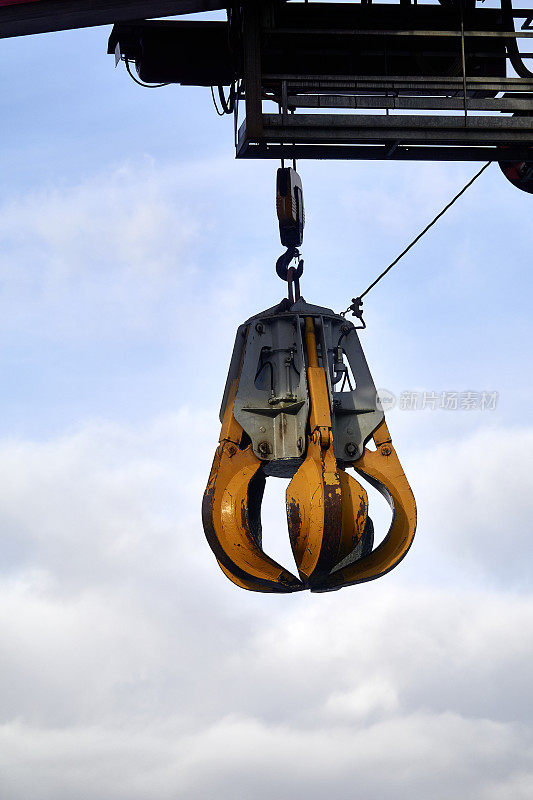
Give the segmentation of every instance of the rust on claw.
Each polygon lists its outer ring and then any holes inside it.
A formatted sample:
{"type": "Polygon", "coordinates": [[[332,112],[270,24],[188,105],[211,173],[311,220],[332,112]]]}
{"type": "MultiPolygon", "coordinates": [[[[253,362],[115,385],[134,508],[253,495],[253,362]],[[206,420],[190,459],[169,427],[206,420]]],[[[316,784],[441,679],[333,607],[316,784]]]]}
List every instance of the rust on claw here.
{"type": "Polygon", "coordinates": [[[302,522],[302,515],[301,515],[299,502],[294,497],[287,501],[287,512],[289,533],[293,549],[298,549],[302,522]]]}

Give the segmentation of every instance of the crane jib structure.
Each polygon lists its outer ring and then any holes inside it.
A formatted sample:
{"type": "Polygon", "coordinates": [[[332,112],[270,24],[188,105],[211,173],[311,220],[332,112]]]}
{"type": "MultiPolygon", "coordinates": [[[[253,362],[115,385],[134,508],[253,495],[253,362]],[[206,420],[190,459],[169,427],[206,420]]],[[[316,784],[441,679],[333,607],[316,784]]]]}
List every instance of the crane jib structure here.
{"type": "MultiPolygon", "coordinates": [[[[0,0],[0,38],[115,22],[107,50],[129,63],[134,61],[140,81],[230,88],[230,102],[222,108],[242,117],[236,129],[236,155],[240,158],[315,158],[422,160],[494,160],[512,163],[530,160],[533,144],[533,46],[527,47],[533,35],[533,9],[513,9],[511,0],[500,0],[499,6],[487,8],[476,0],[445,0],[423,3],[401,0],[397,3],[353,2],[294,2],[287,0],[245,0],[229,5],[219,0],[0,0]],[[227,20],[206,21],[187,18],[193,12],[227,9],[227,20]],[[170,20],[154,19],[167,16],[184,18],[170,20]]],[[[514,172],[508,172],[512,181],[519,181],[514,172]]]]}
{"type": "Polygon", "coordinates": [[[519,46],[533,37],[533,9],[514,10],[507,0],[496,8],[479,7],[474,0],[442,3],[385,3],[281,2],[277,0],[259,0],[232,6],[227,21],[146,21],[116,24],[109,41],[109,52],[135,63],[142,81],[231,87],[232,109],[244,108],[244,117],[237,129],[236,152],[238,158],[317,158],[431,160],[527,160],[533,145],[533,53],[519,46]]]}

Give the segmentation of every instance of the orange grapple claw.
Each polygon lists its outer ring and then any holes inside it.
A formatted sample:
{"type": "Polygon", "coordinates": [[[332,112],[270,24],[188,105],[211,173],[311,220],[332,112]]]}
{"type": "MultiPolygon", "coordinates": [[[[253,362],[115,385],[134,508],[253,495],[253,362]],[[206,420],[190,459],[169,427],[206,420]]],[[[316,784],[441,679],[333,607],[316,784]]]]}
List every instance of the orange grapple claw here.
{"type": "Polygon", "coordinates": [[[416,504],[396,454],[354,326],[331,310],[309,305],[302,299],[291,305],[284,301],[278,306],[252,318],[238,330],[221,412],[222,429],[201,511],[205,534],[223,572],[237,585],[255,592],[285,593],[309,589],[315,592],[329,591],[378,578],[394,568],[408,552],[416,529],[416,504]],[[299,579],[262,550],[261,505],[265,481],[266,476],[291,477],[286,493],[288,530],[299,579]],[[373,550],[373,526],[368,514],[368,496],[362,485],[345,471],[349,466],[387,497],[394,512],[388,536],[373,550]],[[377,450],[368,450],[365,443],[372,437],[377,450]]]}

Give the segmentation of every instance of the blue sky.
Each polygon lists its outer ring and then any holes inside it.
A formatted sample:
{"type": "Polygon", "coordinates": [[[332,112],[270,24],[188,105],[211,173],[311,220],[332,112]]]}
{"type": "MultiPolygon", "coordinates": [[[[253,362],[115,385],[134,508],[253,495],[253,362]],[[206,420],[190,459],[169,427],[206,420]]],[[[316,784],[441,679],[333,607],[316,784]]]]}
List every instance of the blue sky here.
{"type": "MultiPolygon", "coordinates": [[[[273,268],[280,249],[274,207],[275,163],[234,161],[231,120],[216,117],[208,90],[177,87],[144,91],[105,53],[110,27],[1,41],[0,54],[2,129],[0,204],[0,478],[1,594],[0,785],[3,800],[198,798],[270,797],[275,791],[353,798],[355,773],[361,799],[413,797],[524,800],[533,792],[532,719],[528,702],[533,615],[529,562],[531,514],[531,309],[532,197],[513,189],[494,165],[364,302],[368,329],[361,338],[376,384],[392,391],[498,391],[495,411],[390,411],[388,423],[420,508],[420,527],[412,552],[398,570],[378,582],[328,595],[270,598],[243,593],[225,581],[203,539],[198,508],[218,436],[218,409],[237,324],[284,295],[273,268]]],[[[342,311],[473,174],[478,164],[300,163],[307,215],[302,290],[307,300],[342,311]]],[[[289,558],[281,481],[270,480],[264,508],[268,552],[289,558]]],[[[372,493],[373,515],[384,531],[387,512],[372,493]]]]}

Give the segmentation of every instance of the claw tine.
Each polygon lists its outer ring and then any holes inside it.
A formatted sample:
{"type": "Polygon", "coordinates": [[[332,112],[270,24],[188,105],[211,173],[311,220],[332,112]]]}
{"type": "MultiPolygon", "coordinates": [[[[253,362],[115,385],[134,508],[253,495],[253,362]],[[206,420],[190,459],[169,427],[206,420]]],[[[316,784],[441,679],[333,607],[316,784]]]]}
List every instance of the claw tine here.
{"type": "Polygon", "coordinates": [[[287,510],[289,533],[295,559],[302,580],[309,586],[318,586],[342,560],[347,558],[356,547],[365,525],[367,508],[367,495],[360,485],[338,468],[334,452],[331,417],[325,367],[319,365],[315,328],[313,318],[307,316],[305,325],[310,403],[310,421],[311,435],[309,439],[306,457],[287,489],[287,510]]]}
{"type": "Polygon", "coordinates": [[[217,449],[210,477],[203,501],[202,514],[205,534],[209,544],[225,574],[237,585],[255,591],[285,593],[303,589],[301,581],[262,551],[260,544],[260,535],[258,505],[260,498],[255,498],[251,516],[248,507],[250,487],[253,491],[260,463],[250,448],[240,450],[225,440],[217,449]]]}
{"type": "Polygon", "coordinates": [[[332,449],[322,452],[319,438],[314,436],[309,443],[307,456],[288,486],[286,494],[289,534],[300,577],[308,586],[318,582],[328,575],[338,561],[342,537],[342,493],[341,484],[332,449]]]}
{"type": "Polygon", "coordinates": [[[383,421],[374,434],[374,440],[377,446],[375,451],[365,450],[364,454],[354,465],[358,473],[364,477],[387,498],[393,510],[393,519],[386,537],[370,554],[336,570],[316,590],[329,590],[372,580],[382,576],[397,566],[407,553],[412,543],[416,529],[416,504],[410,487],[390,439],[386,425],[383,421]]]}
{"type": "Polygon", "coordinates": [[[319,586],[340,563],[349,559],[359,542],[366,524],[368,502],[366,492],[358,482],[342,470],[326,471],[321,461],[313,457],[311,445],[310,452],[287,488],[287,512],[290,541],[301,578],[308,585],[319,586]]]}

